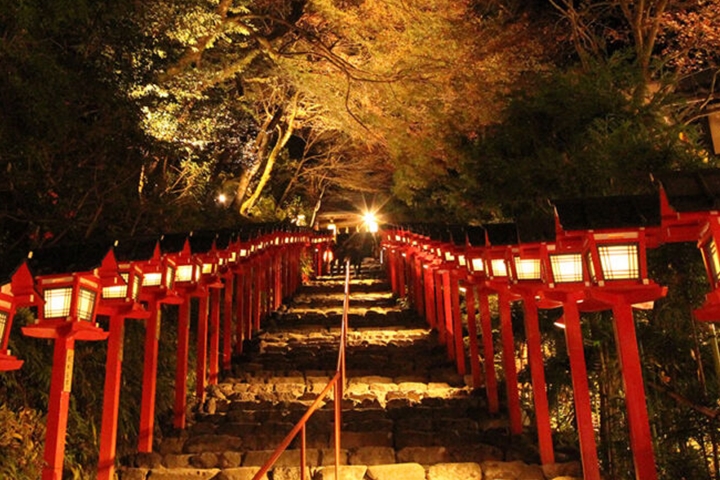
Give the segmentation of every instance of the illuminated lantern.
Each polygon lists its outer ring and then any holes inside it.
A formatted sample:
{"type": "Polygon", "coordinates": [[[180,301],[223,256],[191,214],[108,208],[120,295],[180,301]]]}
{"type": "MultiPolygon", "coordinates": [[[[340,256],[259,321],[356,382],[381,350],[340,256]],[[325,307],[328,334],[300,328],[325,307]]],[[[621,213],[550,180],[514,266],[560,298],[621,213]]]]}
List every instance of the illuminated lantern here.
{"type": "Polygon", "coordinates": [[[21,367],[23,361],[19,360],[13,356],[8,348],[8,344],[10,332],[15,311],[14,297],[10,291],[10,284],[0,285],[0,371],[4,371],[15,370],[21,367]]]}
{"type": "MultiPolygon", "coordinates": [[[[197,346],[197,381],[199,398],[203,399],[206,382],[207,338],[209,310],[208,291],[201,282],[203,266],[203,261],[199,256],[194,254],[191,248],[190,233],[173,233],[164,235],[159,239],[160,250],[163,256],[172,260],[175,264],[174,287],[183,302],[179,304],[178,319],[178,335],[176,355],[175,393],[173,425],[180,429],[185,427],[185,419],[188,373],[188,364],[190,329],[190,306],[192,297],[198,297],[197,346]]],[[[216,263],[208,263],[211,277],[217,267],[216,263]]],[[[200,234],[197,243],[205,243],[205,238],[200,234]]],[[[211,242],[205,246],[210,249],[211,242]]]]}
{"type": "MultiPolygon", "coordinates": [[[[196,375],[197,398],[199,402],[204,402],[206,383],[217,384],[219,365],[220,291],[223,285],[220,275],[221,257],[216,245],[217,233],[213,232],[192,232],[187,240],[193,257],[200,265],[199,283],[196,295],[200,297],[200,318],[198,322],[197,368],[196,375]],[[210,311],[209,321],[206,313],[208,306],[210,311]],[[209,305],[202,305],[209,301],[209,305]]],[[[187,366],[187,355],[182,360],[178,352],[178,362],[183,362],[187,366]]],[[[182,399],[186,398],[183,390],[182,399]]],[[[184,403],[181,410],[185,411],[184,403]]],[[[178,397],[182,395],[178,392],[178,397]]]]}
{"type": "Polygon", "coordinates": [[[427,255],[422,247],[429,239],[420,233],[414,232],[408,232],[409,236],[409,242],[406,251],[406,258],[410,272],[411,282],[411,288],[408,289],[408,294],[412,305],[420,316],[425,315],[425,300],[424,267],[428,260],[427,255]]]}
{"type": "Polygon", "coordinates": [[[37,303],[40,297],[30,283],[29,290],[25,293],[24,298],[20,296],[20,291],[17,296],[13,291],[11,283],[0,281],[0,371],[7,371],[16,370],[20,368],[24,362],[13,356],[8,346],[9,339],[16,309],[16,305],[32,305],[37,303]]]}
{"type": "Polygon", "coordinates": [[[193,255],[190,245],[188,234],[184,233],[166,234],[161,237],[159,242],[162,255],[167,257],[173,260],[175,264],[174,289],[178,291],[187,292],[195,288],[198,284],[201,276],[202,268],[202,264],[201,260],[193,255]]]}
{"type": "MultiPolygon", "coordinates": [[[[436,226],[428,232],[431,239],[431,251],[435,258],[430,267],[433,273],[433,282],[435,289],[435,327],[437,328],[439,341],[446,345],[449,360],[457,360],[455,337],[455,331],[453,323],[453,292],[450,272],[455,266],[455,259],[449,231],[443,226],[436,226]]],[[[405,263],[404,259],[406,246],[403,246],[403,267],[405,263]]],[[[403,278],[405,278],[405,268],[403,268],[403,278]]]]}
{"type": "Polygon", "coordinates": [[[155,403],[157,382],[156,377],[158,362],[162,304],[180,305],[184,302],[183,297],[179,296],[174,286],[177,267],[176,261],[170,256],[162,254],[158,240],[154,238],[139,238],[120,242],[113,249],[120,265],[129,264],[142,270],[142,278],[139,299],[146,307],[148,314],[145,324],[145,334],[143,378],[138,445],[139,452],[152,452],[155,411],[155,403]]]}
{"type": "Polygon", "coordinates": [[[32,252],[13,278],[13,290],[21,294],[36,288],[42,298],[42,303],[38,305],[37,323],[22,328],[24,336],[54,340],[53,368],[50,388],[42,478],[46,480],[62,478],[67,419],[72,382],[75,340],[105,340],[108,334],[95,323],[95,317],[103,288],[115,286],[124,283],[114,259],[108,256],[108,248],[89,246],[84,245],[64,248],[49,248],[32,252]]]}
{"type": "Polygon", "coordinates": [[[469,226],[467,229],[467,245],[465,249],[465,254],[466,266],[469,275],[473,277],[476,281],[484,281],[486,278],[485,257],[486,235],[485,228],[478,226],[469,226]]]}
{"type": "Polygon", "coordinates": [[[464,247],[466,243],[466,234],[463,227],[451,225],[443,232],[441,248],[442,276],[446,327],[449,334],[448,345],[451,358],[455,360],[458,374],[465,375],[466,371],[466,361],[460,305],[460,279],[466,277],[466,271],[464,247]]]}
{"type": "Polygon", "coordinates": [[[510,291],[522,298],[524,314],[524,322],[533,394],[534,413],[540,458],[543,465],[555,463],[555,459],[552,438],[552,432],[545,376],[538,308],[554,308],[562,305],[556,302],[552,303],[543,298],[540,294],[544,288],[544,281],[549,269],[544,256],[547,242],[554,240],[554,225],[550,225],[550,229],[543,231],[543,222],[535,219],[526,225],[519,225],[519,243],[507,250],[507,262],[510,281],[510,291]]]}
{"type": "MultiPolygon", "coordinates": [[[[221,364],[224,371],[229,371],[231,367],[232,341],[233,300],[234,286],[234,273],[230,264],[236,260],[237,254],[234,248],[233,243],[236,237],[236,232],[232,231],[219,231],[214,236],[214,240],[210,251],[212,255],[217,257],[218,265],[215,276],[208,276],[203,266],[203,282],[210,284],[215,283],[215,278],[222,283],[223,293],[223,311],[221,364]]],[[[211,366],[216,362],[211,361],[211,366]]],[[[213,351],[211,348],[211,356],[213,351]]]]}
{"type": "MultiPolygon", "coordinates": [[[[483,344],[484,372],[485,386],[488,403],[488,410],[492,413],[499,413],[499,402],[498,385],[494,363],[494,345],[492,337],[492,320],[490,315],[489,296],[492,292],[487,286],[487,270],[485,260],[487,244],[487,234],[485,228],[478,226],[466,226],[467,244],[465,249],[466,265],[468,273],[466,291],[466,301],[474,306],[475,302],[475,296],[477,296],[480,319],[480,328],[483,344]]],[[[468,327],[470,331],[470,342],[472,360],[471,367],[479,368],[475,359],[479,357],[476,342],[477,331],[474,308],[468,308],[468,327]]],[[[479,381],[480,371],[474,371],[475,381],[479,381]]]]}
{"type": "Polygon", "coordinates": [[[486,288],[497,294],[500,319],[500,327],[503,355],[502,354],[510,427],[510,431],[514,434],[522,434],[522,415],[518,388],[517,371],[515,360],[515,345],[512,328],[511,308],[512,302],[519,297],[510,290],[510,271],[508,267],[508,261],[511,255],[512,246],[519,244],[517,226],[513,223],[484,224],[487,243],[484,250],[485,258],[486,277],[485,284],[486,288]]]}
{"type": "Polygon", "coordinates": [[[698,320],[705,321],[716,322],[720,321],[720,253],[718,250],[718,242],[720,239],[720,217],[717,212],[708,215],[708,219],[699,236],[698,247],[702,254],[711,291],[706,295],[706,299],[702,307],[694,311],[694,315],[698,320]]]}
{"type": "Polygon", "coordinates": [[[646,230],[659,228],[661,222],[660,203],[656,196],[634,196],[630,197],[609,197],[555,202],[558,226],[557,241],[559,247],[548,252],[553,278],[553,288],[564,290],[566,294],[555,297],[563,302],[566,338],[570,357],[584,466],[593,478],[600,478],[596,468],[597,457],[593,435],[592,416],[585,369],[579,311],[612,310],[616,335],[618,352],[625,389],[625,397],[632,450],[637,478],[653,480],[657,476],[633,314],[633,307],[644,308],[665,295],[666,289],[654,283],[647,277],[646,254],[647,245],[646,230]]]}
{"type": "Polygon", "coordinates": [[[123,354],[124,324],[126,318],[147,319],[150,314],[140,303],[140,295],[143,279],[143,273],[141,264],[124,259],[118,262],[113,248],[103,261],[108,270],[114,262],[124,282],[103,287],[97,314],[109,316],[109,331],[103,399],[103,412],[101,425],[98,469],[97,480],[109,480],[114,478],[119,405],[123,354]]]}

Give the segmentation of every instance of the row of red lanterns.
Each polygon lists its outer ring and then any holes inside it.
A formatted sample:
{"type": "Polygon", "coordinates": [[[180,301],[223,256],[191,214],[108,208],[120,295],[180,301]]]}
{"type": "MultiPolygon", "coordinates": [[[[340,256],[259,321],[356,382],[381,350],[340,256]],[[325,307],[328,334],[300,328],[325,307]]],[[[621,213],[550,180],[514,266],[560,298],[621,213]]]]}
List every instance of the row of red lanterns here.
{"type": "Polygon", "coordinates": [[[260,326],[260,322],[301,284],[301,256],[308,247],[330,242],[332,238],[299,229],[289,231],[264,227],[240,231],[202,232],[166,235],[159,239],[133,239],[108,245],[40,249],[31,253],[0,289],[0,371],[19,369],[23,363],[7,349],[14,314],[18,307],[34,307],[37,311],[37,323],[22,328],[23,335],[55,340],[42,479],[62,479],[62,472],[67,418],[72,381],[75,341],[108,340],[98,479],[113,479],[123,352],[124,319],[144,320],[146,327],[145,350],[138,450],[144,452],[152,451],[155,409],[156,376],[162,304],[178,305],[178,336],[174,415],[174,427],[185,428],[190,311],[191,298],[198,298],[197,397],[202,402],[207,384],[217,383],[220,368],[228,371],[232,353],[242,353],[242,345],[260,326]],[[107,332],[95,322],[98,315],[110,317],[107,332]],[[224,313],[224,323],[220,325],[221,309],[224,313]],[[236,318],[233,332],[233,312],[236,318]]]}
{"type": "Polygon", "coordinates": [[[665,186],[676,187],[675,181],[689,181],[676,175],[663,183],[658,194],[640,197],[613,197],[555,202],[555,224],[542,235],[533,234],[531,241],[523,241],[523,230],[515,224],[494,224],[481,227],[447,227],[435,232],[426,225],[397,227],[383,230],[383,250],[393,290],[399,296],[408,296],[413,306],[439,334],[460,374],[465,374],[466,364],[460,307],[461,290],[465,293],[472,379],[475,387],[481,386],[483,373],[489,409],[498,412],[497,381],[492,360],[494,352],[488,295],[497,295],[500,314],[500,327],[508,413],[511,433],[521,434],[522,426],[510,309],[511,302],[519,301],[523,304],[539,448],[542,464],[554,463],[554,457],[537,310],[562,307],[571,373],[584,479],[599,479],[600,475],[580,322],[580,312],[612,310],[619,359],[621,363],[631,445],[637,478],[653,480],[657,475],[633,314],[633,308],[652,308],[653,302],[666,294],[666,288],[659,286],[648,277],[646,250],[671,242],[696,242],[703,255],[712,290],[704,306],[694,313],[699,320],[720,321],[720,217],[715,209],[678,208],[665,186]],[[480,366],[477,340],[476,300],[479,312],[485,362],[480,366]]]}

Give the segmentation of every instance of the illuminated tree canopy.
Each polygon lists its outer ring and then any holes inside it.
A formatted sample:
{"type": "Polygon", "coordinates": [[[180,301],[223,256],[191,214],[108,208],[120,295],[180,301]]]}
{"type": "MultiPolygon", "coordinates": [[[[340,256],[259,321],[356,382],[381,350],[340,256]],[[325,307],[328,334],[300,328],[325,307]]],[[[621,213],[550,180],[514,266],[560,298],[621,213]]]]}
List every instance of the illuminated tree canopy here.
{"type": "Polygon", "coordinates": [[[720,23],[717,2],[656,0],[646,2],[539,0],[525,3],[511,0],[410,2],[399,0],[164,0],[105,2],[56,2],[45,15],[40,1],[2,7],[4,69],[0,91],[4,110],[13,112],[2,119],[2,153],[10,202],[5,212],[15,227],[41,243],[66,237],[89,237],[106,224],[119,231],[166,229],[183,224],[291,219],[333,198],[382,195],[412,218],[413,212],[470,221],[500,218],[527,202],[523,186],[501,189],[497,186],[531,182],[537,205],[548,196],[572,194],[557,181],[531,181],[581,169],[592,157],[603,176],[586,175],[590,191],[609,193],[621,191],[646,169],[710,164],[715,161],[702,130],[704,118],[715,107],[720,23]],[[629,131],[647,134],[637,149],[665,145],[667,162],[639,160],[627,170],[607,168],[608,158],[626,153],[607,139],[623,143],[629,131]],[[501,140],[519,148],[539,125],[524,126],[521,110],[531,105],[537,118],[586,119],[569,125],[543,125],[542,141],[550,144],[558,160],[549,161],[540,144],[519,151],[498,145],[501,140]],[[550,103],[571,95],[584,101],[550,103]],[[227,203],[216,202],[222,192],[227,203]]]}

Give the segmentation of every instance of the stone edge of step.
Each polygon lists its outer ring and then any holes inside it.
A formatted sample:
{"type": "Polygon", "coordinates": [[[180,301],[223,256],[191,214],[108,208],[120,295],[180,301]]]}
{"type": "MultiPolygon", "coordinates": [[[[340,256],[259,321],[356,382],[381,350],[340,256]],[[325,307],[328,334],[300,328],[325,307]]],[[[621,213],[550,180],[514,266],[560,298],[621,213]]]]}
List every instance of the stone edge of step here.
{"type": "MultiPolygon", "coordinates": [[[[410,480],[447,480],[461,478],[469,480],[517,479],[530,480],[579,480],[583,477],[579,462],[557,463],[543,466],[529,464],[519,461],[490,461],[479,462],[444,462],[426,465],[416,462],[368,465],[353,465],[341,464],[342,478],[357,480],[391,480],[399,478],[410,480]]],[[[238,466],[225,468],[211,468],[207,469],[191,467],[170,468],[158,467],[123,467],[118,470],[119,480],[190,480],[249,480],[259,471],[260,467],[254,466],[238,466]]],[[[322,464],[307,466],[308,478],[319,480],[334,478],[334,465],[322,464]]],[[[271,479],[299,478],[299,466],[279,465],[272,469],[271,479]]]]}

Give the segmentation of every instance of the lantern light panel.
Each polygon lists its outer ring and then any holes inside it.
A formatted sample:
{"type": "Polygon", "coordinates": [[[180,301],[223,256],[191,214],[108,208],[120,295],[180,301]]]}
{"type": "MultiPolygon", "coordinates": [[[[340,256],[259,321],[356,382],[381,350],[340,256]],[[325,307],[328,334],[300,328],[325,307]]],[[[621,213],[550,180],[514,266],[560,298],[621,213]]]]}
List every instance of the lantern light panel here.
{"type": "Polygon", "coordinates": [[[714,287],[717,287],[720,282],[720,254],[718,251],[717,245],[713,237],[703,247],[703,252],[707,266],[712,277],[711,280],[714,287]]]}
{"type": "Polygon", "coordinates": [[[106,299],[116,299],[125,298],[127,294],[128,283],[129,273],[120,273],[121,276],[125,282],[125,284],[116,285],[112,286],[104,287],[102,291],[102,297],[106,299]]]}
{"type": "Polygon", "coordinates": [[[92,318],[93,311],[95,304],[97,293],[94,291],[84,288],[80,288],[79,291],[77,311],[77,316],[79,320],[90,321],[92,318]]]}
{"type": "Polygon", "coordinates": [[[164,279],[166,289],[171,290],[173,287],[176,275],[176,270],[175,266],[168,264],[166,267],[166,271],[164,279]]]}
{"type": "Polygon", "coordinates": [[[43,297],[45,301],[44,308],[44,318],[55,318],[68,317],[70,313],[72,294],[72,287],[63,287],[61,288],[56,288],[46,289],[43,293],[43,297]]]}
{"type": "Polygon", "coordinates": [[[598,245],[598,253],[600,260],[604,279],[609,280],[621,280],[638,279],[640,275],[638,253],[638,244],[619,244],[617,245],[598,245]]]}
{"type": "Polygon", "coordinates": [[[579,253],[569,253],[567,254],[556,254],[550,255],[551,266],[554,280],[557,283],[583,282],[583,274],[582,255],[579,253]]]}
{"type": "Polygon", "coordinates": [[[514,260],[517,277],[517,280],[541,280],[541,264],[540,259],[527,258],[523,258],[516,256],[514,260]]]}
{"type": "Polygon", "coordinates": [[[493,276],[502,277],[507,277],[507,266],[504,259],[500,258],[491,259],[491,265],[493,276]]]}
{"type": "Polygon", "coordinates": [[[150,272],[143,275],[142,285],[151,287],[156,286],[160,286],[162,282],[162,272],[150,272]]]}
{"type": "Polygon", "coordinates": [[[175,272],[175,282],[188,282],[193,280],[193,265],[179,265],[175,272]]]}
{"type": "MultiPolygon", "coordinates": [[[[7,327],[9,317],[9,313],[5,311],[0,311],[0,341],[1,343],[4,338],[5,334],[5,330],[7,327]]],[[[2,344],[0,344],[0,347],[2,347],[2,344]]]]}

